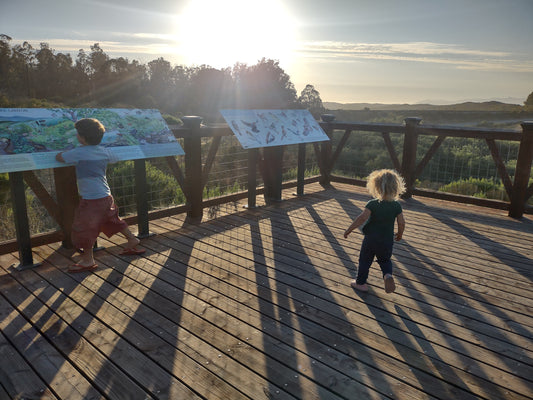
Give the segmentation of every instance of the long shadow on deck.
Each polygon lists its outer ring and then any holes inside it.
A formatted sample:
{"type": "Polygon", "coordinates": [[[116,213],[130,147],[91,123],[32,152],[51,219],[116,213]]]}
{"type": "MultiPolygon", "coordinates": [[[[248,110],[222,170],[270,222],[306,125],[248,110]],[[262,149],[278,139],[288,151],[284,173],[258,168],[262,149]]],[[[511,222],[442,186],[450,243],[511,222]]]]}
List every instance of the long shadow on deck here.
{"type": "MultiPolygon", "coordinates": [[[[271,214],[271,234],[274,262],[274,278],[270,287],[264,287],[260,303],[261,313],[264,317],[264,325],[270,326],[274,317],[275,329],[267,332],[283,343],[282,349],[278,346],[268,346],[268,341],[264,341],[267,353],[276,354],[284,353],[283,361],[290,369],[294,375],[294,379],[286,378],[294,388],[290,393],[299,398],[309,397],[327,399],[337,396],[345,398],[372,398],[376,396],[376,392],[365,384],[368,369],[373,368],[361,362],[372,360],[372,356],[366,347],[349,340],[342,344],[344,336],[357,337],[357,332],[348,320],[342,308],[337,302],[325,281],[321,277],[321,272],[306,255],[306,249],[299,239],[299,233],[292,222],[287,209],[271,214]],[[315,383],[299,379],[300,375],[317,381],[315,383]],[[330,330],[341,326],[342,332],[330,330]]],[[[256,237],[254,244],[257,280],[262,280],[265,275],[269,273],[260,236],[256,237]]],[[[384,388],[383,382],[379,387],[387,393],[392,387],[384,388]]],[[[323,238],[324,242],[332,238],[323,238]]]]}
{"type": "MultiPolygon", "coordinates": [[[[383,316],[388,313],[386,304],[378,297],[370,295],[362,295],[374,317],[396,348],[401,358],[414,367],[414,373],[422,387],[431,388],[430,392],[434,394],[447,393],[450,397],[473,398],[477,397],[469,392],[469,384],[476,386],[477,393],[489,392],[489,396],[505,396],[506,389],[492,382],[497,382],[496,375],[489,376],[483,371],[487,368],[476,364],[473,367],[468,359],[472,350],[463,348],[464,342],[452,336],[451,332],[445,330],[444,333],[448,338],[449,343],[444,344],[448,348],[463,354],[462,362],[469,367],[469,372],[466,376],[462,370],[448,364],[449,360],[441,359],[442,348],[438,349],[441,343],[433,343],[425,338],[424,332],[418,325],[416,313],[414,317],[410,317],[410,307],[395,306],[395,313],[383,316]],[[437,371],[444,379],[426,375],[431,371],[437,371]],[[423,357],[415,350],[418,346],[424,353],[423,357]]],[[[457,232],[470,238],[474,237],[479,245],[496,255],[500,253],[500,259],[503,264],[510,259],[529,260],[500,244],[490,240],[476,232],[467,229],[463,230],[463,226],[454,221],[457,232]]],[[[528,354],[524,354],[517,346],[517,351],[513,355],[514,360],[506,358],[505,362],[510,372],[526,378],[530,373],[529,367],[525,367],[528,371],[521,371],[519,359],[528,359],[528,354]]],[[[442,209],[426,206],[414,200],[408,200],[405,205],[409,209],[420,207],[424,212],[433,213],[443,222],[452,225],[451,220],[444,216],[442,209]]],[[[349,216],[356,217],[360,211],[355,206],[341,195],[338,200],[340,205],[349,216]]],[[[411,258],[416,260],[421,255],[404,241],[401,247],[403,254],[406,250],[411,254],[401,257],[402,260],[411,258]]],[[[506,341],[504,332],[500,337],[502,341],[496,350],[488,344],[487,348],[493,350],[492,359],[499,359],[498,351],[505,352],[506,341]]],[[[488,311],[508,322],[510,317],[494,306],[488,306],[488,311]]],[[[409,293],[416,299],[424,302],[424,297],[410,286],[406,285],[409,293]]],[[[483,314],[474,312],[464,322],[467,327],[471,319],[480,321],[483,314]]],[[[363,201],[369,200],[368,196],[347,193],[348,198],[363,201]]],[[[435,279],[439,279],[437,274],[423,272],[422,281],[435,279]]],[[[453,291],[456,286],[460,288],[464,286],[464,282],[457,280],[447,287],[453,291]]],[[[482,296],[468,288],[469,295],[481,300],[482,296]]],[[[527,337],[527,329],[522,327],[514,331],[527,337]]],[[[447,298],[440,289],[438,293],[429,295],[438,298],[447,298]]],[[[454,210],[451,214],[465,217],[466,213],[454,210]]],[[[530,221],[526,220],[523,227],[527,230],[531,225],[530,221]]],[[[410,260],[406,266],[407,270],[413,268],[410,260]]],[[[484,299],[483,304],[490,304],[491,299],[484,299]]],[[[490,224],[483,215],[483,224],[490,224]]],[[[423,260],[418,266],[425,269],[423,260]]],[[[446,274],[445,267],[439,273],[446,274]]],[[[512,226],[516,229],[516,225],[513,220],[512,226]]],[[[489,330],[490,322],[486,321],[489,330]]]]}
{"type": "MultiPolygon", "coordinates": [[[[128,375],[148,392],[158,397],[167,398],[178,393],[185,395],[190,394],[191,390],[181,386],[179,381],[172,374],[175,359],[179,359],[175,345],[178,339],[178,326],[180,321],[185,281],[180,275],[173,276],[172,286],[166,284],[168,273],[164,266],[172,258],[172,251],[166,256],[158,255],[159,265],[146,262],[143,258],[123,257],[119,260],[110,254],[104,254],[98,258],[99,262],[106,260],[107,265],[112,266],[112,274],[104,277],[106,285],[112,285],[101,294],[116,309],[108,312],[111,316],[108,322],[113,329],[119,329],[117,339],[107,356],[110,362],[118,362],[128,375]]],[[[105,372],[100,372],[95,379],[105,381],[107,377],[105,372]]]]}
{"type": "MultiPolygon", "coordinates": [[[[101,393],[108,393],[119,396],[125,393],[138,396],[145,396],[146,392],[137,386],[117,365],[108,363],[107,359],[97,349],[109,339],[105,333],[109,328],[103,324],[95,317],[105,307],[107,294],[103,292],[103,285],[95,284],[94,279],[85,279],[88,274],[74,275],[67,274],[60,268],[38,268],[17,273],[26,288],[30,288],[37,298],[20,311],[32,322],[32,326],[56,348],[90,382],[95,375],[103,374],[106,378],[97,380],[95,384],[88,387],[86,393],[81,393],[85,397],[90,397],[97,391],[101,393]],[[53,285],[47,284],[44,290],[38,288],[39,282],[52,282],[53,285]],[[45,304],[47,308],[45,313],[40,312],[45,304]],[[36,275],[40,275],[42,280],[36,279],[36,275]]],[[[54,265],[66,266],[72,263],[67,257],[71,255],[62,251],[51,254],[43,263],[48,266],[48,262],[54,265]]],[[[57,379],[61,382],[63,371],[62,365],[56,365],[45,372],[44,377],[48,385],[57,379]],[[58,377],[53,376],[60,373],[58,377]]],[[[85,386],[81,383],[79,391],[85,386]]]]}
{"type": "MultiPolygon", "coordinates": [[[[11,370],[8,378],[2,380],[2,384],[12,395],[36,398],[54,396],[47,387],[49,383],[61,378],[60,374],[70,370],[74,377],[78,372],[63,365],[61,354],[63,350],[70,350],[70,344],[77,345],[80,341],[80,336],[55,314],[58,307],[65,307],[66,295],[62,295],[62,290],[40,279],[35,269],[21,272],[12,270],[10,274],[3,274],[0,279],[0,284],[4,298],[1,311],[7,310],[8,305],[18,310],[16,318],[10,320],[7,325],[2,321],[2,333],[16,349],[22,352],[21,356],[35,369],[37,375],[44,381],[44,385],[36,384],[35,380],[28,380],[24,391],[12,392],[21,388],[15,388],[11,378],[16,382],[19,375],[24,374],[28,377],[33,376],[31,372],[23,371],[23,365],[17,365],[17,370],[11,370]],[[67,345],[61,346],[57,349],[50,344],[56,340],[66,341],[67,345]]],[[[99,392],[78,377],[79,390],[87,389],[86,396],[99,396],[99,392]]],[[[42,266],[49,274],[56,278],[62,274],[52,267],[42,266]]],[[[2,318],[7,318],[10,313],[2,313],[2,318]]],[[[73,290],[66,288],[67,294],[73,290]]],[[[8,368],[15,367],[11,364],[8,368]]]]}
{"type": "MultiPolygon", "coordinates": [[[[402,248],[407,254],[399,254],[398,258],[403,263],[403,267],[418,281],[414,284],[407,283],[403,286],[409,296],[420,303],[420,307],[426,313],[428,318],[435,318],[438,328],[445,339],[444,343],[434,344],[426,341],[417,323],[417,315],[411,316],[400,305],[395,308],[410,333],[419,343],[429,357],[428,362],[434,363],[435,369],[444,375],[446,380],[462,388],[486,395],[490,398],[505,398],[507,389],[498,385],[497,377],[487,375],[484,357],[490,355],[490,359],[497,359],[501,362],[507,364],[507,368],[517,374],[525,367],[521,367],[518,358],[528,355],[521,354],[520,348],[514,346],[504,330],[494,326],[487,316],[500,318],[501,321],[509,321],[509,316],[504,313],[501,308],[493,304],[494,299],[488,299],[478,292],[469,288],[466,282],[450,274],[446,265],[442,265],[442,261],[432,259],[426,256],[408,242],[404,241],[402,248]],[[438,354],[432,347],[436,345],[444,345],[448,350],[444,351],[454,353],[460,369],[468,364],[468,383],[458,375],[459,370],[453,369],[438,354]],[[452,326],[457,323],[459,328],[467,328],[480,343],[486,342],[476,352],[474,344],[465,345],[464,339],[454,334],[452,326]],[[444,310],[460,322],[442,322],[437,319],[446,318],[441,315],[444,310]],[[481,309],[469,306],[473,302],[477,303],[481,309]],[[513,360],[505,355],[511,355],[517,359],[513,360]],[[424,286],[423,290],[418,289],[420,285],[424,286]]],[[[516,327],[519,334],[529,334],[526,329],[516,327]]],[[[399,277],[403,275],[399,269],[399,277]]],[[[404,278],[407,282],[410,278],[404,278]]],[[[492,372],[498,376],[498,372],[492,372]]],[[[445,218],[440,216],[440,220],[445,218]]]]}
{"type": "Polygon", "coordinates": [[[410,199],[405,202],[410,207],[414,207],[419,211],[427,213],[439,221],[457,232],[461,236],[473,243],[477,247],[481,248],[499,260],[503,265],[507,265],[511,267],[526,278],[533,279],[533,269],[526,268],[527,265],[533,265],[533,259],[524,256],[518,253],[513,249],[478,232],[473,230],[459,221],[462,220],[472,222],[490,227],[499,227],[500,225],[504,228],[516,231],[521,231],[533,236],[533,222],[529,217],[525,217],[520,220],[514,220],[507,216],[507,221],[500,218],[496,218],[489,215],[476,216],[466,211],[458,210],[442,209],[435,206],[424,204],[415,199],[410,199]]]}
{"type": "MultiPolygon", "coordinates": [[[[375,398],[391,393],[396,390],[374,365],[377,353],[357,340],[358,334],[357,329],[346,317],[345,310],[337,302],[330,283],[323,280],[321,266],[315,266],[306,254],[309,247],[314,251],[332,239],[333,235],[324,225],[318,231],[322,235],[317,245],[303,244],[299,238],[308,234],[308,229],[317,234],[317,226],[315,219],[307,227],[295,228],[292,212],[303,209],[300,202],[285,201],[280,210],[273,207],[261,209],[254,213],[247,212],[226,217],[201,225],[207,228],[212,224],[225,227],[228,231],[250,225],[253,262],[257,292],[257,308],[262,328],[262,346],[265,365],[261,370],[265,370],[269,384],[267,391],[274,395],[283,390],[298,398],[308,397],[325,399],[340,398],[375,398]]],[[[243,251],[238,248],[233,248],[231,257],[243,251]]],[[[307,198],[307,204],[324,200],[307,198]]],[[[213,228],[214,232],[220,232],[219,228],[213,228]]]]}
{"type": "MultiPolygon", "coordinates": [[[[18,296],[10,292],[12,305],[22,307],[27,319],[76,366],[89,361],[76,359],[79,348],[87,345],[101,364],[99,369],[83,371],[85,377],[94,381],[99,393],[150,393],[164,397],[172,386],[181,386],[184,394],[198,393],[191,383],[183,384],[175,371],[181,361],[188,366],[182,372],[208,383],[218,378],[216,367],[201,365],[206,356],[194,346],[209,346],[210,335],[222,333],[222,327],[210,331],[208,324],[214,322],[252,324],[245,318],[257,311],[261,326],[250,326],[261,331],[262,350],[265,364],[255,371],[266,371],[267,396],[282,392],[299,398],[312,397],[321,399],[386,397],[398,391],[398,387],[433,385],[431,391],[434,395],[446,393],[455,398],[471,394],[458,389],[469,385],[456,368],[448,365],[417,319],[421,312],[431,315],[437,307],[459,315],[464,326],[479,329],[478,324],[484,326],[481,339],[488,338],[487,349],[498,353],[490,344],[511,342],[503,329],[492,327],[486,316],[487,312],[508,324],[509,316],[483,295],[470,288],[459,278],[454,278],[438,260],[432,260],[406,241],[394,252],[402,266],[397,277],[403,280],[402,269],[420,278],[420,282],[431,282],[423,292],[408,284],[404,285],[407,295],[422,305],[419,314],[400,304],[393,306],[386,300],[372,294],[354,298],[353,310],[368,310],[383,332],[398,354],[400,367],[413,367],[411,382],[376,368],[377,357],[394,362],[394,357],[368,347],[364,325],[356,326],[347,316],[346,303],[340,304],[339,299],[347,296],[347,291],[335,287],[327,260],[308,256],[307,249],[318,250],[322,244],[329,247],[349,276],[354,276],[355,271],[344,246],[336,240],[338,225],[347,226],[350,221],[329,221],[312,206],[324,200],[310,196],[305,203],[286,201],[280,210],[273,207],[255,212],[246,211],[187,228],[162,226],[159,235],[142,243],[149,251],[146,259],[116,258],[117,247],[111,247],[96,256],[101,267],[95,274],[71,276],[58,269],[28,271],[26,284],[37,296],[28,303],[29,292],[18,296]],[[251,250],[242,251],[248,243],[234,249],[209,239],[242,228],[240,235],[250,241],[251,250]],[[204,301],[219,312],[237,311],[223,320],[195,312],[194,306],[203,307],[204,301]],[[294,211],[305,210],[312,223],[299,228],[294,219],[294,211]],[[481,305],[478,309],[463,309],[457,299],[457,292],[481,305]],[[49,323],[56,315],[51,311],[40,311],[44,302],[66,320],[49,323]],[[225,278],[236,271],[243,272],[241,280],[227,283],[225,278]],[[43,289],[36,274],[56,285],[43,289]],[[208,280],[198,279],[195,274],[211,275],[208,280]],[[444,375],[449,385],[429,370],[444,375]],[[247,280],[250,285],[230,286],[247,280]],[[196,335],[200,340],[194,342],[186,339],[196,335]],[[195,302],[185,304],[185,299],[193,297],[195,302]],[[183,320],[183,313],[188,313],[187,324],[183,320]],[[251,269],[255,277],[244,274],[251,269]],[[247,301],[239,305],[240,295],[247,301]],[[82,335],[92,337],[90,344],[82,335]]],[[[527,262],[531,260],[440,213],[436,207],[433,216],[457,231],[504,263],[508,256],[527,262]]],[[[481,393],[503,398],[506,394],[496,381],[475,364],[468,378],[476,382],[481,393]]],[[[472,357],[447,324],[443,324],[444,347],[472,357]]],[[[518,360],[524,355],[518,348],[503,358],[507,370],[519,369],[518,360]]],[[[355,217],[361,210],[345,199],[338,202],[347,214],[355,217]]],[[[68,265],[68,261],[58,252],[51,255],[48,260],[55,265],[68,265]]],[[[225,351],[224,343],[214,341],[219,351],[241,363],[241,356],[225,351]]],[[[513,331],[528,338],[528,329],[513,323],[513,331]]],[[[228,328],[227,339],[237,341],[239,331],[228,328]]],[[[51,368],[44,380],[51,384],[58,369],[51,368]]],[[[349,193],[349,197],[361,201],[369,200],[369,196],[349,193]]],[[[39,349],[30,343],[27,354],[37,354],[39,349]]],[[[530,275],[525,269],[515,268],[527,279],[530,275]]],[[[19,316],[12,324],[18,326],[23,322],[19,316]]],[[[232,388],[221,388],[231,394],[232,388]]],[[[91,387],[88,394],[97,392],[91,387]]]]}

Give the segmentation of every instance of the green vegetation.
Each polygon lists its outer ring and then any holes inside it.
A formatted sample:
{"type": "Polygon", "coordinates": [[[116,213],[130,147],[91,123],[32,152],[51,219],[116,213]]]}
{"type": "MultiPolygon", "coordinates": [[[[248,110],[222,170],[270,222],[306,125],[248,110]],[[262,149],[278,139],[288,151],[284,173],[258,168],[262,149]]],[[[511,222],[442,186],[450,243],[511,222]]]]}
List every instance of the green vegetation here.
{"type": "MultiPolygon", "coordinates": [[[[251,66],[240,64],[220,70],[207,66],[172,66],[163,57],[144,64],[122,58],[112,59],[95,42],[88,53],[81,49],[75,61],[68,55],[56,53],[45,42],[36,50],[27,43],[11,46],[11,37],[0,35],[0,107],[83,108],[154,108],[160,110],[169,125],[179,124],[182,115],[201,115],[205,123],[220,121],[219,110],[225,108],[308,108],[317,119],[322,112],[333,113],[338,121],[385,123],[401,123],[409,116],[422,117],[423,124],[448,125],[493,128],[518,129],[520,121],[533,119],[533,92],[522,106],[497,103],[467,103],[449,106],[367,105],[345,109],[330,103],[323,104],[319,92],[309,84],[298,97],[289,77],[276,61],[264,59],[251,66]]],[[[506,200],[506,195],[485,140],[446,138],[419,178],[418,187],[482,197],[506,200]]],[[[373,169],[393,167],[381,134],[368,132],[353,132],[337,161],[334,174],[364,179],[373,169]]],[[[247,156],[237,143],[221,146],[212,167],[204,193],[204,199],[243,190],[247,185],[246,168],[247,156]]],[[[183,193],[165,162],[150,160],[146,165],[150,210],[185,203],[183,193]]],[[[109,166],[108,177],[113,194],[123,215],[136,212],[134,162],[128,161],[109,166]]],[[[53,136],[59,138],[55,144],[46,141],[46,126],[33,143],[27,143],[24,134],[31,127],[21,122],[12,138],[23,148],[34,149],[35,145],[63,147],[73,124],[66,122],[54,128],[53,136]]],[[[0,225],[0,241],[15,237],[7,174],[0,174],[0,220],[9,222],[0,225]]],[[[31,230],[36,233],[55,228],[55,224],[28,188],[27,199],[31,230]]],[[[516,163],[518,142],[496,142],[512,180],[516,163]]],[[[285,152],[283,180],[296,179],[297,146],[289,146],[285,152]]],[[[417,163],[434,142],[435,137],[419,136],[417,163]]],[[[307,151],[306,176],[319,175],[314,151],[307,151]]],[[[391,134],[391,140],[398,156],[402,155],[403,135],[391,134]]],[[[211,142],[203,141],[202,155],[206,155],[211,142]]],[[[333,140],[334,149],[343,132],[335,132],[333,140]]],[[[95,117],[104,120],[110,116],[101,111],[95,117]]]]}
{"type": "Polygon", "coordinates": [[[223,108],[296,108],[307,107],[307,101],[312,101],[314,110],[320,106],[318,92],[308,89],[300,101],[290,78],[279,65],[279,61],[262,58],[256,65],[237,64],[231,68],[216,69],[207,65],[197,66],[173,66],[161,57],[145,64],[120,57],[115,59],[108,56],[97,42],[90,47],[90,52],[81,49],[74,60],[69,54],[56,53],[47,43],[41,43],[40,48],[36,49],[26,42],[21,45],[11,45],[12,37],[0,33],[0,107],[47,107],[58,105],[69,108],[153,108],[178,117],[184,115],[201,115],[206,123],[220,120],[219,110],[223,108]]]}
{"type": "MultiPolygon", "coordinates": [[[[115,164],[109,165],[107,175],[111,190],[116,202],[120,209],[122,215],[136,213],[135,181],[134,174],[134,161],[126,161],[115,164]]],[[[156,196],[149,200],[150,209],[162,208],[185,203],[185,197],[180,187],[174,178],[158,169],[149,162],[146,162],[146,175],[148,192],[156,196]]]]}
{"type": "Polygon", "coordinates": [[[439,190],[445,192],[470,196],[481,198],[500,199],[507,201],[509,200],[502,183],[501,182],[497,182],[491,179],[484,179],[468,178],[468,179],[456,181],[440,187],[439,190]]]}
{"type": "Polygon", "coordinates": [[[362,122],[369,123],[394,123],[403,124],[406,117],[417,117],[422,118],[422,124],[429,125],[438,125],[472,127],[480,127],[493,129],[520,129],[520,122],[533,119],[533,107],[530,108],[513,105],[512,110],[506,110],[492,111],[484,110],[485,103],[477,103],[478,109],[474,111],[470,111],[461,108],[461,105],[456,105],[458,109],[450,110],[445,106],[437,106],[443,109],[425,110],[394,110],[390,109],[384,110],[346,110],[340,109],[327,111],[336,116],[336,121],[362,122]]]}
{"type": "MultiPolygon", "coordinates": [[[[16,234],[14,223],[13,211],[11,207],[11,195],[9,182],[7,172],[0,174],[0,221],[3,221],[0,225],[0,241],[15,238],[16,234]]],[[[46,232],[51,230],[58,229],[58,226],[53,219],[42,206],[40,202],[30,189],[26,189],[26,200],[28,220],[30,231],[36,233],[46,232]]]]}

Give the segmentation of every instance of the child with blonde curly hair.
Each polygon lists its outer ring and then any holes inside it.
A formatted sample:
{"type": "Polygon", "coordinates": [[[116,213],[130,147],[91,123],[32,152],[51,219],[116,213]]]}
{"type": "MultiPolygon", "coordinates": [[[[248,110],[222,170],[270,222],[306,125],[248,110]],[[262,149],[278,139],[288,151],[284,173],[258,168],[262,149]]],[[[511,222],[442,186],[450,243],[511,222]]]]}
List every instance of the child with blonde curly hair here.
{"type": "Polygon", "coordinates": [[[392,272],[393,268],[391,259],[394,240],[401,240],[405,227],[405,222],[401,205],[398,200],[400,195],[405,191],[405,184],[403,179],[396,171],[388,169],[372,171],[367,180],[367,188],[374,199],[367,202],[364,210],[352,223],[344,233],[345,239],[355,229],[362,226],[364,237],[360,252],[357,278],[350,283],[356,289],[364,292],[368,291],[367,280],[371,264],[375,257],[380,266],[383,276],[386,293],[393,293],[396,287],[392,272]],[[394,221],[397,221],[398,231],[394,234],[394,221]]]}

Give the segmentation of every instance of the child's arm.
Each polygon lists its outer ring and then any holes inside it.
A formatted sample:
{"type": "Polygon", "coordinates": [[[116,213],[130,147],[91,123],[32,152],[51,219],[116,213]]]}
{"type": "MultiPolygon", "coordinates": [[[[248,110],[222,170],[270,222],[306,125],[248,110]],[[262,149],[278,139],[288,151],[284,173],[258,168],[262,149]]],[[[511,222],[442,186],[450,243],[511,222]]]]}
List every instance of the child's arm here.
{"type": "Polygon", "coordinates": [[[64,152],[59,152],[61,153],[57,153],[55,157],[55,158],[57,161],[65,163],[65,161],[63,157],[62,158],[62,153],[64,152]]]}
{"type": "Polygon", "coordinates": [[[371,211],[367,208],[365,208],[363,212],[356,218],[344,233],[344,237],[347,238],[350,233],[355,229],[362,225],[367,221],[371,214],[371,211]]]}
{"type": "Polygon", "coordinates": [[[396,241],[400,241],[402,239],[403,233],[405,229],[405,220],[402,212],[397,217],[398,232],[396,233],[395,238],[396,241]]]}

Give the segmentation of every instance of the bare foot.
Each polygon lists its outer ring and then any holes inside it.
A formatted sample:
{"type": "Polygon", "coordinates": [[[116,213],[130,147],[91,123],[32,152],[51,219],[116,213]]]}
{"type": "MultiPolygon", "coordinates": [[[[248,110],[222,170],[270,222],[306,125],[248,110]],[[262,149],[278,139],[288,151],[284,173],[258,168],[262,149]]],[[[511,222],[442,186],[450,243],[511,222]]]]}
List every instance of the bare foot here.
{"type": "Polygon", "coordinates": [[[366,284],[357,284],[356,280],[352,280],[351,282],[351,286],[355,289],[359,291],[366,292],[368,292],[368,285],[366,284]]]}
{"type": "Polygon", "coordinates": [[[137,237],[133,236],[134,237],[129,238],[127,244],[126,249],[134,249],[140,242],[140,241],[137,237]]]}
{"type": "Polygon", "coordinates": [[[137,246],[140,242],[139,238],[132,236],[134,237],[128,238],[127,246],[118,254],[121,255],[140,255],[145,253],[146,251],[145,249],[139,248],[137,246]]]}
{"type": "Polygon", "coordinates": [[[394,292],[396,287],[394,279],[392,275],[390,274],[386,274],[384,277],[384,281],[385,289],[386,293],[390,293],[394,292]]]}

